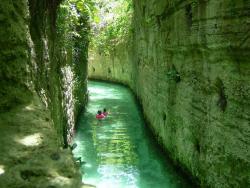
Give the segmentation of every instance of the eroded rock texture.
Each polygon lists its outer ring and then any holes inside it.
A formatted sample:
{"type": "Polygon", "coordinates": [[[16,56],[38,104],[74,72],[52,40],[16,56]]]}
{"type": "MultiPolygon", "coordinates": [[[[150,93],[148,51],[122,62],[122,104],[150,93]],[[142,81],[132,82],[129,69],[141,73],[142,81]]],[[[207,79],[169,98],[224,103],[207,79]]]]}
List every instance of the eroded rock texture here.
{"type": "Polygon", "coordinates": [[[28,16],[26,9],[26,1],[21,1],[18,3],[10,3],[7,1],[2,1],[0,5],[0,21],[1,25],[0,36],[0,67],[1,65],[0,74],[0,83],[1,87],[0,92],[0,112],[8,110],[17,105],[24,103],[28,101],[31,93],[28,89],[27,76],[28,72],[27,67],[28,60],[27,41],[27,35],[28,31],[26,23],[25,23],[28,16]]]}
{"type": "Polygon", "coordinates": [[[129,85],[134,91],[142,103],[144,113],[153,130],[168,152],[170,156],[195,178],[205,187],[248,187],[250,183],[250,127],[249,123],[250,117],[250,66],[249,62],[250,56],[250,40],[249,36],[250,28],[250,0],[198,0],[194,1],[160,0],[134,0],[134,30],[132,47],[120,46],[115,49],[115,53],[107,57],[94,52],[89,67],[90,78],[119,81],[129,85]]]}
{"type": "Polygon", "coordinates": [[[0,4],[0,82],[1,86],[0,91],[0,140],[1,144],[0,149],[0,187],[81,187],[81,177],[79,173],[70,150],[68,149],[62,149],[62,145],[67,146],[71,139],[77,115],[85,100],[86,86],[86,55],[87,45],[76,53],[64,53],[67,51],[73,51],[73,46],[67,46],[63,43],[59,43],[64,37],[57,29],[57,11],[59,11],[59,1],[55,0],[51,1],[43,0],[20,0],[16,1],[2,0],[0,4]]]}
{"type": "MultiPolygon", "coordinates": [[[[67,43],[63,29],[64,20],[66,15],[60,16],[61,12],[61,8],[58,7],[60,1],[37,1],[31,0],[29,1],[30,19],[30,28],[31,38],[30,42],[31,50],[32,72],[33,78],[37,92],[51,111],[55,127],[65,146],[70,142],[72,136],[76,118],[80,109],[84,103],[86,98],[86,94],[87,60],[87,45],[85,38],[76,39],[72,39],[71,45],[67,43]],[[77,46],[84,43],[80,48],[77,46]],[[79,42],[76,40],[82,40],[79,42]]],[[[83,22],[82,30],[87,28],[87,20],[84,20],[83,22]]],[[[82,37],[87,33],[83,33],[82,37]]]]}

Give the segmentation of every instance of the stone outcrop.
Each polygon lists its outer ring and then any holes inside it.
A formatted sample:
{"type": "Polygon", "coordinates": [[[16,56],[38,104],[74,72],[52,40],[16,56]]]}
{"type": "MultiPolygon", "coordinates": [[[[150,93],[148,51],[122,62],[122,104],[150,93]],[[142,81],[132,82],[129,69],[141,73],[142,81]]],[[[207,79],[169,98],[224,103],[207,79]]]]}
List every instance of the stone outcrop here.
{"type": "Polygon", "coordinates": [[[89,74],[90,78],[95,78],[121,82],[129,85],[138,97],[142,105],[145,116],[156,136],[166,149],[173,160],[177,163],[204,187],[248,187],[250,183],[250,128],[249,124],[250,116],[250,67],[249,63],[250,55],[250,40],[249,36],[250,20],[250,1],[202,0],[194,1],[160,0],[156,1],[144,0],[140,1],[134,0],[134,25],[132,38],[127,40],[134,41],[129,45],[118,45],[109,57],[94,51],[90,55],[89,74]]]}
{"type": "MultiPolygon", "coordinates": [[[[60,0],[22,0],[14,1],[2,0],[0,4],[0,81],[1,84],[0,93],[1,100],[0,103],[0,140],[1,144],[0,151],[0,187],[77,187],[81,186],[81,176],[78,171],[71,152],[69,149],[62,149],[67,147],[72,137],[75,123],[78,113],[83,106],[86,98],[87,49],[88,41],[83,37],[83,45],[73,41],[71,47],[60,41],[64,41],[63,34],[58,31],[57,18],[58,16],[60,0]],[[80,50],[78,45],[82,45],[80,50]],[[73,53],[75,49],[78,53],[73,53]]],[[[83,26],[88,31],[87,21],[83,26]]],[[[84,23],[87,18],[82,20],[84,23]]]]}
{"type": "MultiPolygon", "coordinates": [[[[78,46],[80,42],[76,41],[81,39],[73,39],[68,45],[64,31],[60,31],[67,28],[63,26],[65,19],[63,14],[60,18],[61,8],[58,7],[60,1],[53,1],[49,2],[45,1],[33,1],[29,1],[30,21],[30,30],[31,38],[30,42],[31,52],[31,60],[32,74],[36,91],[50,110],[51,111],[54,124],[62,143],[66,146],[72,137],[74,129],[75,121],[79,112],[87,97],[86,95],[87,61],[87,46],[86,39],[82,38],[82,41],[86,45],[82,45],[80,50],[78,46]]],[[[88,28],[86,19],[83,26],[81,29],[88,28]]],[[[81,37],[84,37],[84,32],[81,37]]]]}
{"type": "Polygon", "coordinates": [[[10,188],[29,187],[43,188],[46,187],[62,187],[64,188],[81,187],[81,175],[77,166],[69,149],[62,149],[61,145],[58,141],[58,135],[55,129],[54,130],[50,113],[41,102],[37,96],[33,96],[28,104],[22,105],[0,114],[0,140],[1,144],[0,151],[0,187],[3,188],[12,187],[10,188]]]}

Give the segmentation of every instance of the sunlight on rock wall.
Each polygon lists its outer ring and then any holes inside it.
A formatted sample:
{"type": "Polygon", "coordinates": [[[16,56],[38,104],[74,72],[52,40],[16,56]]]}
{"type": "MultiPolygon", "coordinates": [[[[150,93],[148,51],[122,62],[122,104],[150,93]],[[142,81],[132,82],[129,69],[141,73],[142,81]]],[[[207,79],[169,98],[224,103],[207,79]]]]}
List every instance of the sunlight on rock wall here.
{"type": "Polygon", "coordinates": [[[74,74],[71,67],[69,66],[65,67],[63,67],[61,71],[62,71],[63,77],[62,82],[63,80],[63,94],[64,98],[63,103],[64,103],[66,116],[68,117],[67,122],[68,127],[67,128],[68,135],[67,136],[67,141],[70,143],[74,130],[75,121],[74,117],[74,107],[73,107],[75,102],[74,101],[73,95],[74,79],[74,74]]]}
{"type": "Polygon", "coordinates": [[[232,1],[215,0],[205,1],[156,1],[144,0],[142,1],[134,1],[134,24],[133,45],[129,48],[125,46],[117,46],[114,53],[107,56],[94,51],[91,55],[92,58],[89,65],[89,73],[91,78],[123,82],[129,85],[137,95],[143,107],[145,116],[160,142],[164,145],[172,159],[201,183],[202,186],[221,187],[246,187],[250,185],[249,173],[250,169],[249,154],[250,145],[249,134],[249,124],[250,110],[249,106],[250,96],[250,81],[249,52],[250,46],[249,35],[250,0],[232,1]]]}
{"type": "MultiPolygon", "coordinates": [[[[81,66],[86,66],[86,60],[87,46],[78,54],[73,56],[73,58],[80,56],[74,63],[78,66],[73,65],[72,58],[68,62],[63,53],[65,45],[58,44],[57,41],[65,36],[58,34],[56,25],[57,11],[60,0],[49,1],[43,0],[24,0],[14,1],[2,0],[0,4],[0,47],[1,51],[0,56],[0,82],[1,86],[0,91],[0,160],[0,187],[61,187],[68,188],[81,186],[81,177],[70,149],[65,149],[72,136],[73,130],[78,113],[84,106],[86,90],[86,69],[77,68],[81,66]],[[85,52],[83,56],[81,52],[85,52]]],[[[87,44],[87,40],[83,39],[83,42],[87,44]]],[[[70,46],[72,51],[74,46],[70,46]]]]}
{"type": "MultiPolygon", "coordinates": [[[[60,142],[67,146],[73,135],[73,131],[78,113],[84,106],[86,99],[86,81],[87,71],[85,67],[87,64],[86,54],[88,45],[87,40],[83,37],[87,37],[87,31],[80,35],[77,39],[71,36],[70,33],[74,31],[75,28],[70,28],[68,24],[67,19],[70,15],[71,12],[64,12],[64,6],[60,7],[58,2],[53,2],[51,4],[46,4],[41,1],[30,1],[29,6],[31,16],[30,27],[31,38],[29,43],[31,49],[30,53],[31,59],[31,63],[32,77],[35,85],[35,89],[43,101],[51,112],[52,118],[60,140],[60,142]],[[87,43],[81,47],[80,45],[87,43]]],[[[88,25],[81,24],[78,29],[87,30],[87,26],[88,25]]],[[[87,15],[82,15],[82,20],[87,19],[87,15]]]]}

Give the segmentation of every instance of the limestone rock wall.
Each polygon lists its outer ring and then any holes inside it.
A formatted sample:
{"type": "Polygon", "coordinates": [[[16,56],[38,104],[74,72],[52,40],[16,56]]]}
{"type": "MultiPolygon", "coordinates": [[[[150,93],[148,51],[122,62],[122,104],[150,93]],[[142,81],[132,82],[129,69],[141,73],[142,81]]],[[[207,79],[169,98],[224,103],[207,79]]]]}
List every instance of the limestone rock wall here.
{"type": "Polygon", "coordinates": [[[1,25],[0,34],[0,86],[0,112],[8,110],[20,104],[27,103],[32,95],[28,88],[28,82],[27,78],[28,70],[27,64],[28,60],[27,41],[27,37],[28,29],[26,24],[26,20],[28,17],[27,11],[22,7],[26,7],[26,1],[10,3],[5,0],[0,3],[0,27],[1,25]],[[17,12],[16,10],[20,10],[17,12]]]}
{"type": "Polygon", "coordinates": [[[133,76],[136,74],[133,74],[134,70],[134,66],[131,62],[132,51],[131,46],[129,46],[121,44],[122,45],[117,46],[111,55],[107,55],[101,54],[98,52],[92,49],[90,49],[89,54],[88,75],[90,78],[101,79],[119,82],[127,85],[131,87],[135,84],[134,83],[133,76]]]}
{"type": "MultiPolygon", "coordinates": [[[[62,143],[66,146],[71,140],[74,130],[76,120],[78,113],[83,106],[87,97],[86,95],[87,59],[87,44],[80,49],[76,47],[78,42],[74,41],[70,44],[66,44],[65,36],[64,33],[59,31],[64,23],[61,21],[66,18],[60,18],[58,14],[60,14],[60,7],[58,7],[60,1],[51,1],[29,0],[30,22],[30,30],[31,38],[30,43],[31,49],[32,73],[36,91],[50,110],[53,118],[54,124],[62,143]]],[[[79,39],[84,43],[86,39],[79,39]]]]}
{"type": "Polygon", "coordinates": [[[250,0],[211,0],[207,1],[201,0],[188,1],[184,0],[144,0],[140,1],[134,0],[134,25],[133,44],[130,50],[125,47],[120,52],[127,55],[128,51],[133,52],[121,59],[119,53],[109,57],[94,56],[89,66],[89,73],[91,78],[97,78],[121,81],[129,84],[141,101],[146,118],[159,140],[164,146],[173,160],[177,162],[184,170],[189,172],[204,187],[248,187],[250,183],[250,128],[249,124],[250,116],[250,66],[249,62],[250,56],[250,40],[249,36],[250,20],[250,0]],[[122,73],[125,67],[128,74],[124,77],[122,73]],[[108,73],[107,67],[112,67],[108,73]]]}
{"type": "Polygon", "coordinates": [[[86,65],[87,41],[85,47],[81,51],[76,46],[71,46],[67,48],[58,41],[63,40],[63,36],[57,31],[57,18],[60,0],[20,0],[16,1],[2,0],[0,4],[0,95],[0,140],[1,144],[0,149],[0,187],[81,187],[81,177],[70,149],[63,149],[62,145],[67,146],[72,136],[75,123],[79,110],[83,107],[86,97],[86,76],[87,70],[86,65]],[[75,48],[79,53],[73,53],[75,48]]]}

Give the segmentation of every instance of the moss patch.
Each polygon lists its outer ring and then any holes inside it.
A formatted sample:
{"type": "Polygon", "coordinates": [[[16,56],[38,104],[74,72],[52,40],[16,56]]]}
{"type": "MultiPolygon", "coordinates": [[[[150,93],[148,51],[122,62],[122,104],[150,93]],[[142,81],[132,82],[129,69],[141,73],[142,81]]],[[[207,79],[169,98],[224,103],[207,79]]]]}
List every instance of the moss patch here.
{"type": "Polygon", "coordinates": [[[21,187],[38,187],[42,188],[51,186],[58,187],[67,187],[69,188],[81,186],[81,177],[73,160],[72,154],[70,150],[60,148],[60,143],[57,137],[56,131],[53,128],[49,113],[46,109],[36,96],[29,104],[21,106],[8,112],[0,114],[0,140],[1,144],[0,151],[0,159],[1,157],[0,168],[4,171],[0,176],[0,187],[10,187],[14,188],[21,187]],[[58,157],[56,161],[50,156],[55,156],[55,152],[58,157]]]}

